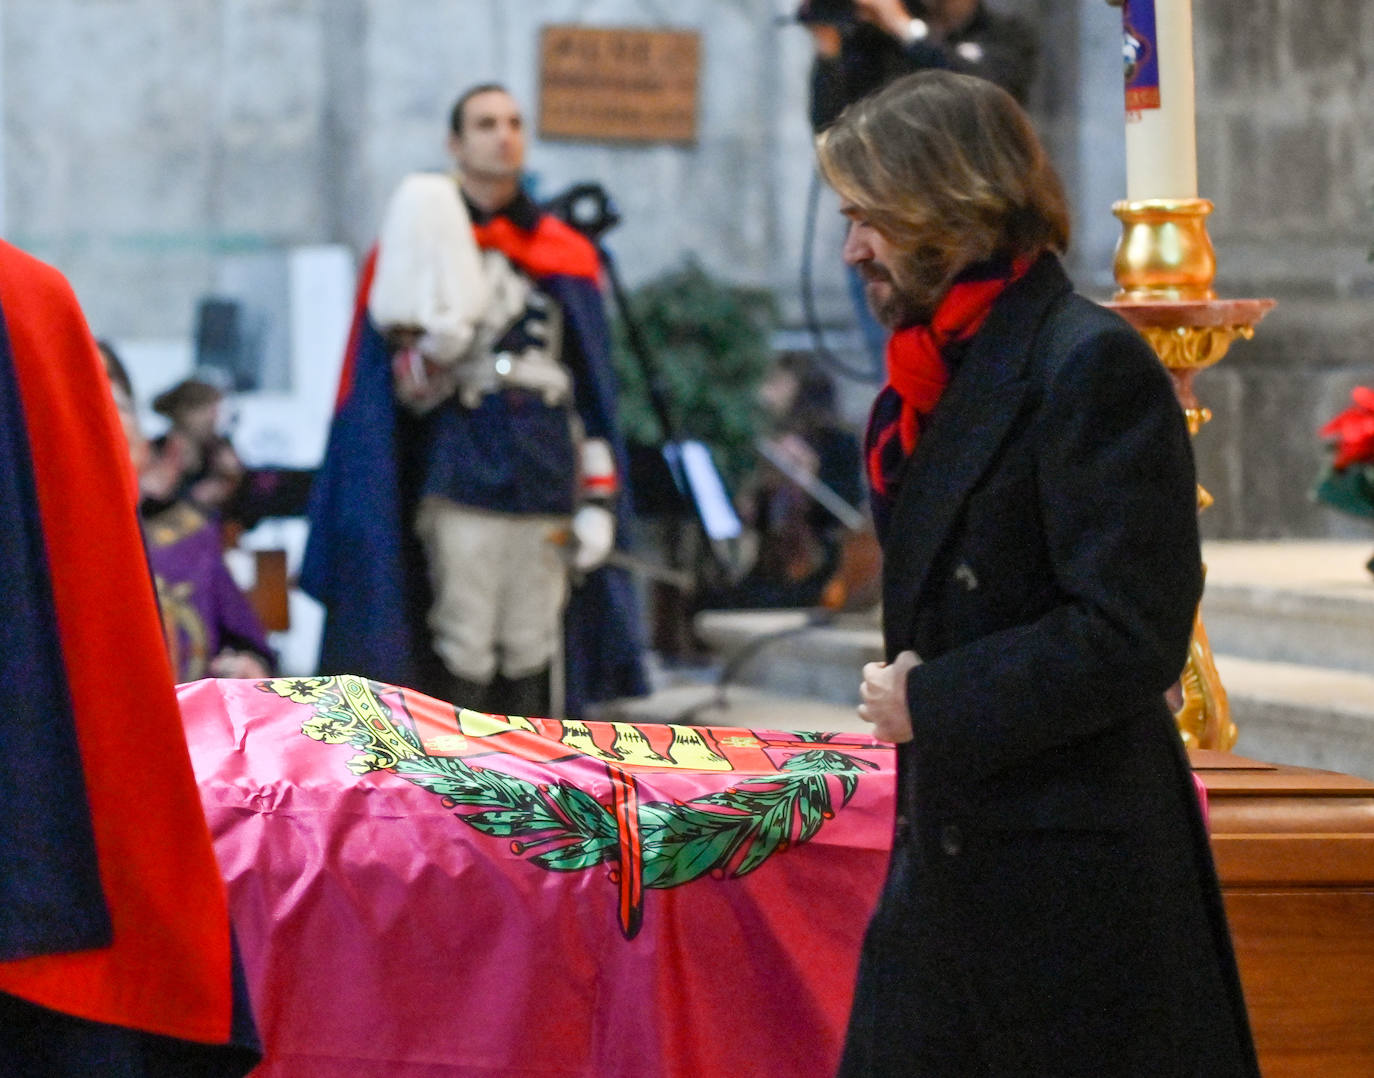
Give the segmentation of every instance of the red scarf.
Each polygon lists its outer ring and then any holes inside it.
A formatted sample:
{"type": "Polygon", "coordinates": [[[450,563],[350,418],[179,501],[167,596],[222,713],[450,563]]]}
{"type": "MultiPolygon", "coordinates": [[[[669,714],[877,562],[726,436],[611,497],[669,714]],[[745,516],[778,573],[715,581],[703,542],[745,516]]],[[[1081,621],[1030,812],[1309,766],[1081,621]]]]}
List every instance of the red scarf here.
{"type": "Polygon", "coordinates": [[[929,322],[897,330],[889,339],[886,358],[888,380],[875,400],[866,435],[866,458],[869,480],[875,497],[888,500],[897,471],[914,450],[924,426],[947,385],[950,371],[943,354],[953,344],[971,339],[984,322],[998,296],[1029,269],[1031,258],[1020,258],[1011,265],[1009,273],[1003,261],[990,278],[979,271],[990,269],[986,264],[974,268],[975,275],[967,272],[948,290],[929,322]]]}

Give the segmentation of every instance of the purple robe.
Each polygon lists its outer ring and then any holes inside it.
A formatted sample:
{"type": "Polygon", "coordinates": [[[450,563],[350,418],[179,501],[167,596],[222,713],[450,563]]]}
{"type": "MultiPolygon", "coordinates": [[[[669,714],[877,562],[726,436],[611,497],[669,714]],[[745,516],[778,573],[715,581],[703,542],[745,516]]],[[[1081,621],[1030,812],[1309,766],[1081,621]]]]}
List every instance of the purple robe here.
{"type": "Polygon", "coordinates": [[[260,620],[230,574],[223,557],[219,530],[202,514],[183,502],[145,521],[150,563],[156,578],[165,632],[178,684],[209,676],[209,664],[225,647],[258,653],[271,668],[276,662],[260,620]]]}

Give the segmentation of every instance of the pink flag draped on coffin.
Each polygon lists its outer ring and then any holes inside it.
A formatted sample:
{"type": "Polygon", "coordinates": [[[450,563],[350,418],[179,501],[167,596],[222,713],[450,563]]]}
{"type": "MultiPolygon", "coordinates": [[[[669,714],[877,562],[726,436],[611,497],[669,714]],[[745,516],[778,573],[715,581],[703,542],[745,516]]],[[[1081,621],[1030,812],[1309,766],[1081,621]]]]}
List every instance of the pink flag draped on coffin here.
{"type": "Polygon", "coordinates": [[[359,677],[204,682],[179,689],[193,760],[267,1052],[255,1076],[433,1078],[528,1075],[609,1078],[829,1075],[837,1063],[863,931],[886,869],[893,814],[893,758],[890,750],[860,736],[507,718],[482,715],[359,677]]]}

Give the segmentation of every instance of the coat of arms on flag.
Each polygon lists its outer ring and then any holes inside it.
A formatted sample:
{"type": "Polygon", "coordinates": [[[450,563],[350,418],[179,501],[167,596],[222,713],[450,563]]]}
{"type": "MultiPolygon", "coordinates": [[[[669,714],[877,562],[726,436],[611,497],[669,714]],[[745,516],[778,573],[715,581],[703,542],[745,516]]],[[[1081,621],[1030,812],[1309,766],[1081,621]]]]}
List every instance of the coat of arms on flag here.
{"type": "Polygon", "coordinates": [[[510,853],[550,872],[602,871],[617,890],[619,928],[631,940],[643,924],[645,890],[674,888],[708,875],[721,880],[744,876],[793,846],[811,840],[853,798],[860,775],[879,766],[864,755],[865,745],[845,743],[834,735],[572,721],[492,715],[459,708],[355,676],[266,680],[258,688],[312,709],[300,730],[312,740],[357,749],[346,765],[357,775],[386,770],[434,794],[464,824],[491,838],[504,840],[510,853]],[[637,776],[647,771],[681,777],[681,797],[642,798],[637,776]]]}
{"type": "Polygon", "coordinates": [[[702,1074],[799,1075],[833,1073],[840,1051],[863,933],[884,876],[893,824],[895,781],[893,750],[862,735],[530,719],[469,712],[394,685],[342,676],[254,681],[206,680],[178,688],[184,728],[266,1052],[261,1077],[410,1078],[535,1073],[571,1078],[694,1078],[702,1074]]]}

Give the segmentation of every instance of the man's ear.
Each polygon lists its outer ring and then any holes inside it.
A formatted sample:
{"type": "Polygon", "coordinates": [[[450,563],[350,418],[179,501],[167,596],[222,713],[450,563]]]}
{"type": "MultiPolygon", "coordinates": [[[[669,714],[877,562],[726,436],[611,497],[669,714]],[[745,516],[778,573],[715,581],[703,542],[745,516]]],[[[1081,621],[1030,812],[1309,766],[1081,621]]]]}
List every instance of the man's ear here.
{"type": "Polygon", "coordinates": [[[446,147],[449,154],[457,164],[461,162],[461,158],[462,136],[451,131],[446,138],[446,147]]]}

